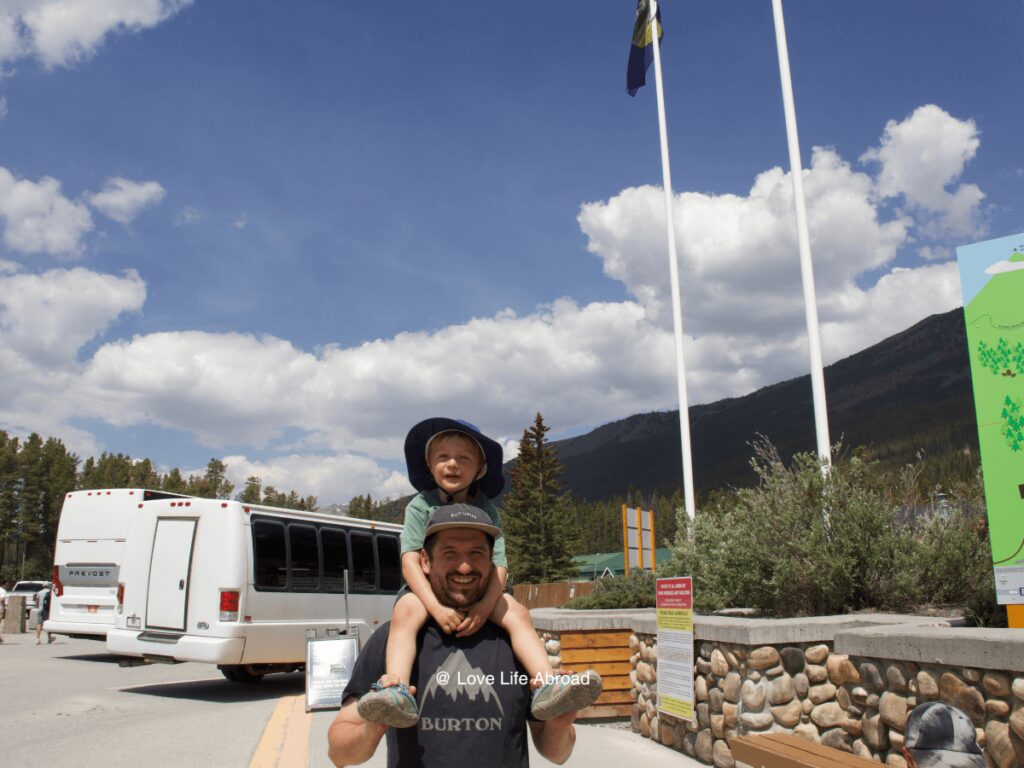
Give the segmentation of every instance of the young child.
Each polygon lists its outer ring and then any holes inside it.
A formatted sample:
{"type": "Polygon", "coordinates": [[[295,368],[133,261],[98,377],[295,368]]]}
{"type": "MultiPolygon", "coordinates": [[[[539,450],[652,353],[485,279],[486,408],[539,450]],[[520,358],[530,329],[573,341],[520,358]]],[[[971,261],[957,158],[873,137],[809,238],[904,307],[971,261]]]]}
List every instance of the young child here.
{"type": "Polygon", "coordinates": [[[407,728],[418,721],[418,706],[408,687],[417,652],[417,635],[430,616],[445,633],[463,637],[474,634],[488,619],[508,632],[514,653],[533,681],[537,681],[530,709],[537,719],[546,720],[589,705],[601,694],[601,677],[591,669],[586,675],[556,677],[527,609],[503,591],[507,575],[504,536],[496,537],[493,553],[494,572],[483,597],[464,614],[439,602],[420,566],[419,552],[423,545],[424,529],[430,513],[439,506],[460,502],[471,503],[485,511],[497,527],[501,528],[500,516],[492,501],[504,488],[501,446],[467,422],[444,418],[430,418],[412,427],[404,443],[409,480],[419,492],[406,507],[402,544],[402,572],[411,593],[403,590],[395,604],[386,651],[386,673],[371,692],[359,699],[358,713],[364,720],[407,728]]]}

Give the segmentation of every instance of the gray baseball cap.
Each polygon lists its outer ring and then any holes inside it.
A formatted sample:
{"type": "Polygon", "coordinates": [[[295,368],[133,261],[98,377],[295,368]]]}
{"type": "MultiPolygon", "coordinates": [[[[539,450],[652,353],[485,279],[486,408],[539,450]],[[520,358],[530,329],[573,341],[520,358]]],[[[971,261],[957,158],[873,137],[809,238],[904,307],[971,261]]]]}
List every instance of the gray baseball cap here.
{"type": "Polygon", "coordinates": [[[489,515],[481,509],[473,505],[461,503],[437,507],[429,516],[424,532],[424,539],[440,531],[455,528],[467,528],[480,530],[496,538],[501,535],[501,529],[495,525],[489,515]]]}
{"type": "Polygon", "coordinates": [[[908,716],[905,729],[905,745],[919,768],[986,768],[986,762],[976,740],[974,726],[968,717],[957,708],[942,702],[930,702],[917,706],[908,716]]]}

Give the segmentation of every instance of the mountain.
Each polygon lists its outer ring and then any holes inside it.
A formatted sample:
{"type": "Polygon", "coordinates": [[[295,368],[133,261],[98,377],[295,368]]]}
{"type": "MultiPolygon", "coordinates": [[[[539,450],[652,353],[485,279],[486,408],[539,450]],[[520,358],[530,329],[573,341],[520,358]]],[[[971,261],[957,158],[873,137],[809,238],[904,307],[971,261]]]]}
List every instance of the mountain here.
{"type": "MultiPolygon", "coordinates": [[[[858,353],[825,367],[825,379],[830,431],[833,443],[841,438],[845,449],[866,445],[883,464],[895,467],[911,462],[920,451],[967,474],[977,460],[977,438],[963,312],[961,308],[929,318],[858,353]]],[[[690,408],[695,488],[699,494],[720,487],[750,485],[755,479],[749,463],[752,452],[750,443],[763,434],[787,457],[796,452],[816,450],[810,375],[764,387],[750,394],[690,408]]],[[[565,469],[564,486],[578,497],[594,501],[624,495],[630,486],[640,491],[670,494],[682,485],[678,411],[640,414],[604,425],[585,435],[555,442],[565,469]]]]}

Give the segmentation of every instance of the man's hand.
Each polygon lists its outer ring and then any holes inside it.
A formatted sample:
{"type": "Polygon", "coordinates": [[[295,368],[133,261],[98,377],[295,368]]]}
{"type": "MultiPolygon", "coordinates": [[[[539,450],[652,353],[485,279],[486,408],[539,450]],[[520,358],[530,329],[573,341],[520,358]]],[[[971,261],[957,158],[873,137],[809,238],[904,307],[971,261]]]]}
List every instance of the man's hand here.
{"type": "Polygon", "coordinates": [[[450,634],[458,628],[462,624],[466,617],[463,613],[453,608],[436,603],[438,604],[431,608],[430,612],[435,621],[446,634],[450,634]]]}

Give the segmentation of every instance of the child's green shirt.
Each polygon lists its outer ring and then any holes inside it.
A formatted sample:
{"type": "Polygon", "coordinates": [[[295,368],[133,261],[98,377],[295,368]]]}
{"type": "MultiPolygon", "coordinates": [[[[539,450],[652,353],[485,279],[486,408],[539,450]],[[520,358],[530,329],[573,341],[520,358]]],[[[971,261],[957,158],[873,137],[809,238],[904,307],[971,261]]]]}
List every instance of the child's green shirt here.
{"type": "MultiPolygon", "coordinates": [[[[401,536],[401,554],[412,551],[418,552],[423,547],[425,527],[431,512],[442,505],[432,492],[420,492],[410,500],[405,511],[404,527],[401,536]]],[[[501,518],[494,504],[483,495],[470,503],[486,512],[496,527],[502,528],[501,518]]],[[[505,542],[503,534],[499,534],[495,541],[492,558],[493,565],[508,568],[505,550],[505,542]]]]}

